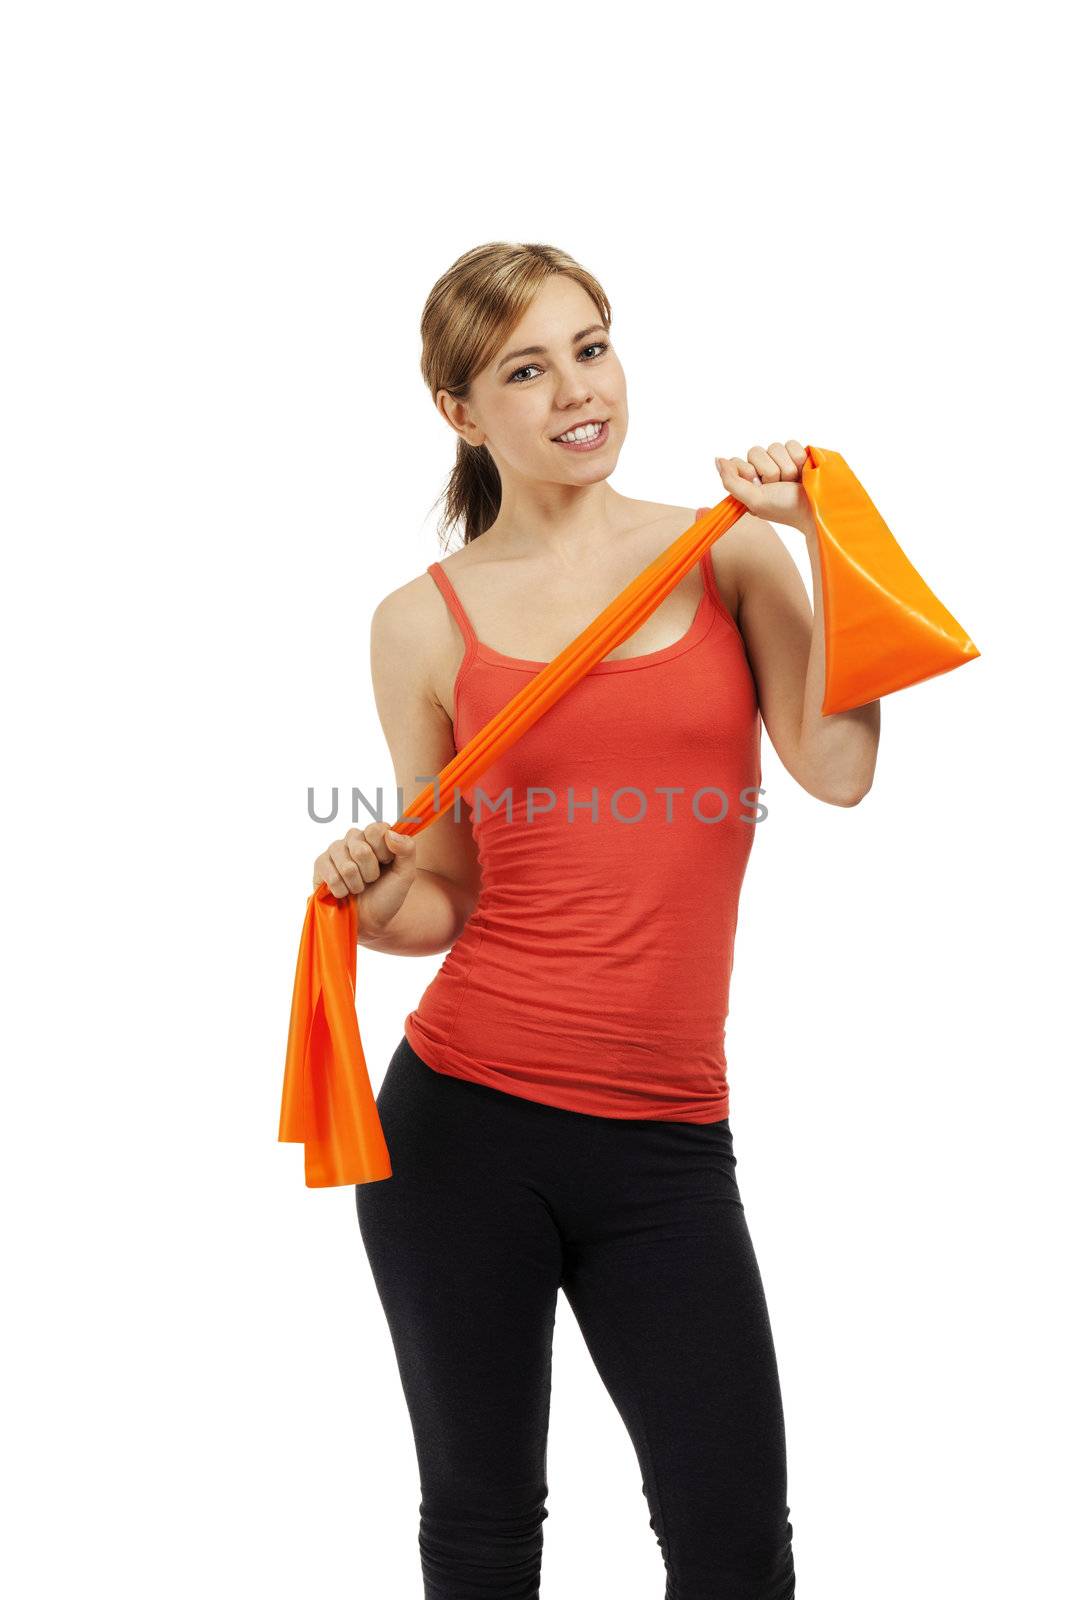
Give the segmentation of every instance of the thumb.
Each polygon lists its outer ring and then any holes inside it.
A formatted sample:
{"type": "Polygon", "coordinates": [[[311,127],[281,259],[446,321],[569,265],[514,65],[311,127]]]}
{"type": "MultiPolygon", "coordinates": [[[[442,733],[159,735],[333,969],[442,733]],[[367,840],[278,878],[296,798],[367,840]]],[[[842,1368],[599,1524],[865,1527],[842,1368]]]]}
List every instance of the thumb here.
{"type": "Polygon", "coordinates": [[[715,463],[727,492],[750,510],[754,510],[754,503],[758,503],[759,482],[753,483],[744,477],[730,459],[715,457],[715,463]]]}
{"type": "Polygon", "coordinates": [[[415,840],[413,836],[400,834],[389,828],[384,837],[389,848],[395,852],[399,859],[405,859],[414,852],[415,840]]]}

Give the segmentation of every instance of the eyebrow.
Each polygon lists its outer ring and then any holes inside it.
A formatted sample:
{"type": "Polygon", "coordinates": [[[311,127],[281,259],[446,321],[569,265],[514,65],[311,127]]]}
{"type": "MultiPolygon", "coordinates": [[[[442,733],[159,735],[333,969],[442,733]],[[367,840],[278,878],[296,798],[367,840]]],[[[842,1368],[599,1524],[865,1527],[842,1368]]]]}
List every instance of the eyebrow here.
{"type": "MultiPolygon", "coordinates": [[[[543,346],[530,346],[523,349],[511,351],[497,363],[497,372],[508,362],[522,356],[548,354],[547,347],[543,346]]],[[[597,323],[581,330],[573,336],[572,344],[576,344],[590,334],[597,331],[608,333],[608,329],[602,323],[597,323]]]]}

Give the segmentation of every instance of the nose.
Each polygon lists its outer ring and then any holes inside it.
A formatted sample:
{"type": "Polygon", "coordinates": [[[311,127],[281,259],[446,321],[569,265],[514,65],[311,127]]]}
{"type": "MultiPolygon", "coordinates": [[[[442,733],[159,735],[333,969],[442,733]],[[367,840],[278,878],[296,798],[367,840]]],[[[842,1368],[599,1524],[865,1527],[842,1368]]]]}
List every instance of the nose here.
{"type": "Polygon", "coordinates": [[[591,392],[581,379],[580,374],[576,374],[569,385],[562,381],[557,393],[557,410],[562,413],[577,406],[586,406],[591,400],[591,392]]]}

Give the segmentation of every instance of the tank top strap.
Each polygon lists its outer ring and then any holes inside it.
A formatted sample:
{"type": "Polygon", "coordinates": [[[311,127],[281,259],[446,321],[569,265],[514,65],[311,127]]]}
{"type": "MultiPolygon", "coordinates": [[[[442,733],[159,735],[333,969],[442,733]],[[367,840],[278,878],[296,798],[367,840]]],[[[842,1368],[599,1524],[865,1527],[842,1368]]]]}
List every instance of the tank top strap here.
{"type": "Polygon", "coordinates": [[[453,585],[439,562],[432,562],[427,569],[440,590],[449,609],[455,618],[463,634],[468,653],[474,650],[478,642],[475,631],[466,612],[461,603],[453,585]]]}
{"type": "MultiPolygon", "coordinates": [[[[712,546],[708,546],[701,555],[700,562],[705,589],[714,607],[735,631],[740,631],[734,618],[723,600],[716,580],[712,558],[712,546]]],[[[703,516],[711,507],[706,506],[698,508],[697,517],[703,516]]]]}

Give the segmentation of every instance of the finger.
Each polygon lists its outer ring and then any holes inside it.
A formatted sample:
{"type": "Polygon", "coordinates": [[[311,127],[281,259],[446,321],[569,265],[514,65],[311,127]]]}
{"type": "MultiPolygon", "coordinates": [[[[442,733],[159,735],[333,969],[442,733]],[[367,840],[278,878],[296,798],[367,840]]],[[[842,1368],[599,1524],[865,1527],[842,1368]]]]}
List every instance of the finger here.
{"type": "MultiPolygon", "coordinates": [[[[362,868],[362,861],[354,858],[344,840],[331,844],[326,853],[333,867],[351,893],[360,894],[366,886],[366,876],[362,868]]],[[[367,854],[373,857],[373,853],[368,850],[367,854]]]]}
{"type": "Polygon", "coordinates": [[[758,475],[751,464],[736,457],[730,458],[722,458],[716,457],[715,461],[721,475],[729,473],[734,480],[739,478],[746,484],[752,486],[758,485],[758,475]]]}
{"type": "Polygon", "coordinates": [[[792,457],[785,445],[780,442],[776,442],[768,445],[768,452],[779,468],[781,481],[795,481],[800,477],[799,467],[792,457]]]}
{"type": "Polygon", "coordinates": [[[748,452],[748,460],[756,470],[763,482],[778,482],[780,477],[780,468],[778,464],[766,450],[756,445],[748,452]]]}
{"type": "Polygon", "coordinates": [[[808,450],[795,439],[786,440],[786,448],[801,471],[807,463],[808,459],[808,450]]]}
{"type": "Polygon", "coordinates": [[[742,462],[737,458],[714,458],[727,492],[752,511],[758,498],[760,486],[754,469],[748,462],[742,462]]]}
{"type": "Polygon", "coordinates": [[[366,886],[380,878],[382,868],[377,855],[364,835],[363,840],[348,848],[348,855],[357,867],[366,886]]]}
{"type": "Polygon", "coordinates": [[[387,844],[391,838],[396,842],[391,846],[393,870],[400,878],[414,872],[417,863],[416,840],[414,835],[389,831],[385,836],[387,844]]]}
{"type": "Polygon", "coordinates": [[[370,847],[377,861],[383,864],[390,864],[394,856],[385,838],[389,825],[383,822],[372,822],[365,830],[351,829],[345,837],[345,842],[352,855],[363,841],[370,847]]]}
{"type": "Polygon", "coordinates": [[[338,899],[345,899],[350,891],[328,855],[324,855],[316,873],[316,888],[319,882],[324,882],[332,895],[338,899]]]}

